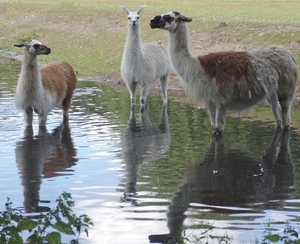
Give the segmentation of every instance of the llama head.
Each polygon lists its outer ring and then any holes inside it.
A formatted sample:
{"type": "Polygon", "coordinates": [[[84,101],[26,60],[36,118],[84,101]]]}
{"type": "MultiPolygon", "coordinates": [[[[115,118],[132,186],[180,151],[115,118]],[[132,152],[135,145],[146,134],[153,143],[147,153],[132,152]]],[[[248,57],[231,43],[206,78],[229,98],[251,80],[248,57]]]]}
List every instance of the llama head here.
{"type": "Polygon", "coordinates": [[[29,53],[33,55],[47,55],[51,53],[51,49],[44,45],[40,42],[36,40],[29,40],[29,41],[18,44],[14,44],[14,46],[19,47],[25,47],[23,48],[27,50],[28,54],[29,53]]]}
{"type": "Polygon", "coordinates": [[[121,9],[125,11],[128,16],[128,24],[133,27],[139,25],[139,15],[146,7],[145,5],[141,7],[136,11],[134,12],[130,12],[126,7],[122,6],[121,5],[121,9]]]}
{"type": "Polygon", "coordinates": [[[150,22],[150,26],[153,30],[153,28],[158,28],[167,30],[172,32],[173,31],[174,31],[179,23],[186,22],[191,22],[193,18],[189,18],[182,15],[178,12],[174,11],[166,14],[160,15],[155,16],[150,22]]]}

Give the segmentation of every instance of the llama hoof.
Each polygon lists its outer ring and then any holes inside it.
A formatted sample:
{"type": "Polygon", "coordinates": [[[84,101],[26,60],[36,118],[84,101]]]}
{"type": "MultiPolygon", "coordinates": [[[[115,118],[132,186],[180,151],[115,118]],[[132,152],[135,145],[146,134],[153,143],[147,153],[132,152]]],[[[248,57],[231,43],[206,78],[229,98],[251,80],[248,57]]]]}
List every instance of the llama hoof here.
{"type": "Polygon", "coordinates": [[[213,137],[217,139],[220,138],[224,137],[223,136],[223,131],[219,130],[221,129],[215,128],[213,133],[213,137]]]}

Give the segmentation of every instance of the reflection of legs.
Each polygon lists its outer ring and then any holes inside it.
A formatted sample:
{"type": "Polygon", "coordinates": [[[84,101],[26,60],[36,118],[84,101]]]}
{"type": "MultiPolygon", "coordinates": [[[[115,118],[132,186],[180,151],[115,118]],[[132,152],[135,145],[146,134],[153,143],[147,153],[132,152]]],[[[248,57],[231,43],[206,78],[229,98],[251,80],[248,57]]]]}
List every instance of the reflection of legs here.
{"type": "Polygon", "coordinates": [[[30,107],[26,108],[23,112],[23,114],[26,126],[32,126],[33,116],[33,109],[30,107]]]}
{"type": "Polygon", "coordinates": [[[168,76],[165,76],[161,77],[161,82],[162,94],[163,102],[166,103],[167,103],[167,88],[168,84],[167,82],[168,80],[168,76]]]}

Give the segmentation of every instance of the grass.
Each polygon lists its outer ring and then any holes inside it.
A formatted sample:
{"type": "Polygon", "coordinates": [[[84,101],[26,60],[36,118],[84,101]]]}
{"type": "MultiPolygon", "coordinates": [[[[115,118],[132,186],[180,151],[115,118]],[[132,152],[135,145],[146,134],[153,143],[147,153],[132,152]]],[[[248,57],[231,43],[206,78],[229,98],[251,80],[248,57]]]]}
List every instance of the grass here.
{"type": "MultiPolygon", "coordinates": [[[[52,54],[42,58],[40,62],[48,62],[54,60],[65,60],[75,66],[79,76],[96,76],[118,74],[125,40],[127,32],[127,22],[125,14],[119,7],[125,3],[119,0],[80,0],[76,1],[70,0],[65,1],[59,0],[24,0],[20,1],[0,0],[0,49],[13,52],[21,53],[21,50],[14,48],[12,44],[33,38],[38,39],[52,48],[52,54]]],[[[161,40],[165,45],[167,41],[167,33],[160,30],[150,30],[149,21],[154,15],[176,10],[189,17],[193,17],[194,21],[189,24],[190,30],[211,32],[221,22],[230,23],[230,28],[220,34],[220,40],[233,37],[238,40],[247,38],[251,44],[282,44],[299,41],[300,34],[292,28],[270,31],[264,34],[257,32],[257,28],[281,25],[289,25],[299,29],[300,17],[299,13],[300,1],[279,1],[263,0],[259,1],[243,0],[238,1],[224,0],[204,0],[172,1],[162,2],[158,0],[145,1],[129,0],[125,4],[129,9],[134,10],[144,4],[148,6],[141,16],[142,39],[147,42],[161,40]],[[244,29],[240,27],[241,23],[250,28],[244,29]]],[[[300,50],[293,50],[299,62],[300,50]]]]}

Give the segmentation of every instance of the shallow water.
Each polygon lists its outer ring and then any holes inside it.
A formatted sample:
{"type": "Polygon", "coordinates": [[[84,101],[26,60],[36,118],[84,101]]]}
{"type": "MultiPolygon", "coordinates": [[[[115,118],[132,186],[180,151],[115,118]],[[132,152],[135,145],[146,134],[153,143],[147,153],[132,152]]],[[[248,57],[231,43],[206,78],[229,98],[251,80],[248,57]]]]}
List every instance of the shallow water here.
{"type": "MultiPolygon", "coordinates": [[[[62,114],[60,110],[54,110],[48,117],[47,130],[39,130],[35,115],[33,130],[25,129],[22,113],[15,108],[13,95],[20,68],[20,63],[11,59],[0,57],[0,168],[0,206],[4,206],[7,196],[13,201],[13,206],[23,207],[28,212],[44,211],[56,205],[54,200],[64,191],[71,193],[76,205],[75,212],[88,214],[96,226],[90,229],[90,236],[81,235],[80,243],[126,243],[135,244],[150,243],[174,243],[176,238],[185,239],[185,243],[219,243],[211,237],[227,235],[231,239],[228,243],[249,243],[261,238],[268,222],[276,233],[281,233],[287,221],[293,226],[299,227],[300,206],[299,183],[300,169],[299,136],[293,128],[288,133],[274,132],[274,122],[271,112],[265,121],[258,120],[260,109],[250,119],[229,117],[223,139],[215,140],[211,137],[211,130],[206,110],[195,108],[186,103],[170,98],[167,107],[163,107],[161,97],[153,94],[148,97],[148,109],[141,114],[138,105],[135,111],[130,108],[128,91],[123,88],[116,88],[92,82],[80,81],[74,97],[70,115],[69,125],[62,124],[62,114]],[[214,227],[208,231],[207,227],[214,227]]],[[[68,237],[64,237],[64,241],[68,242],[68,237]]]]}

